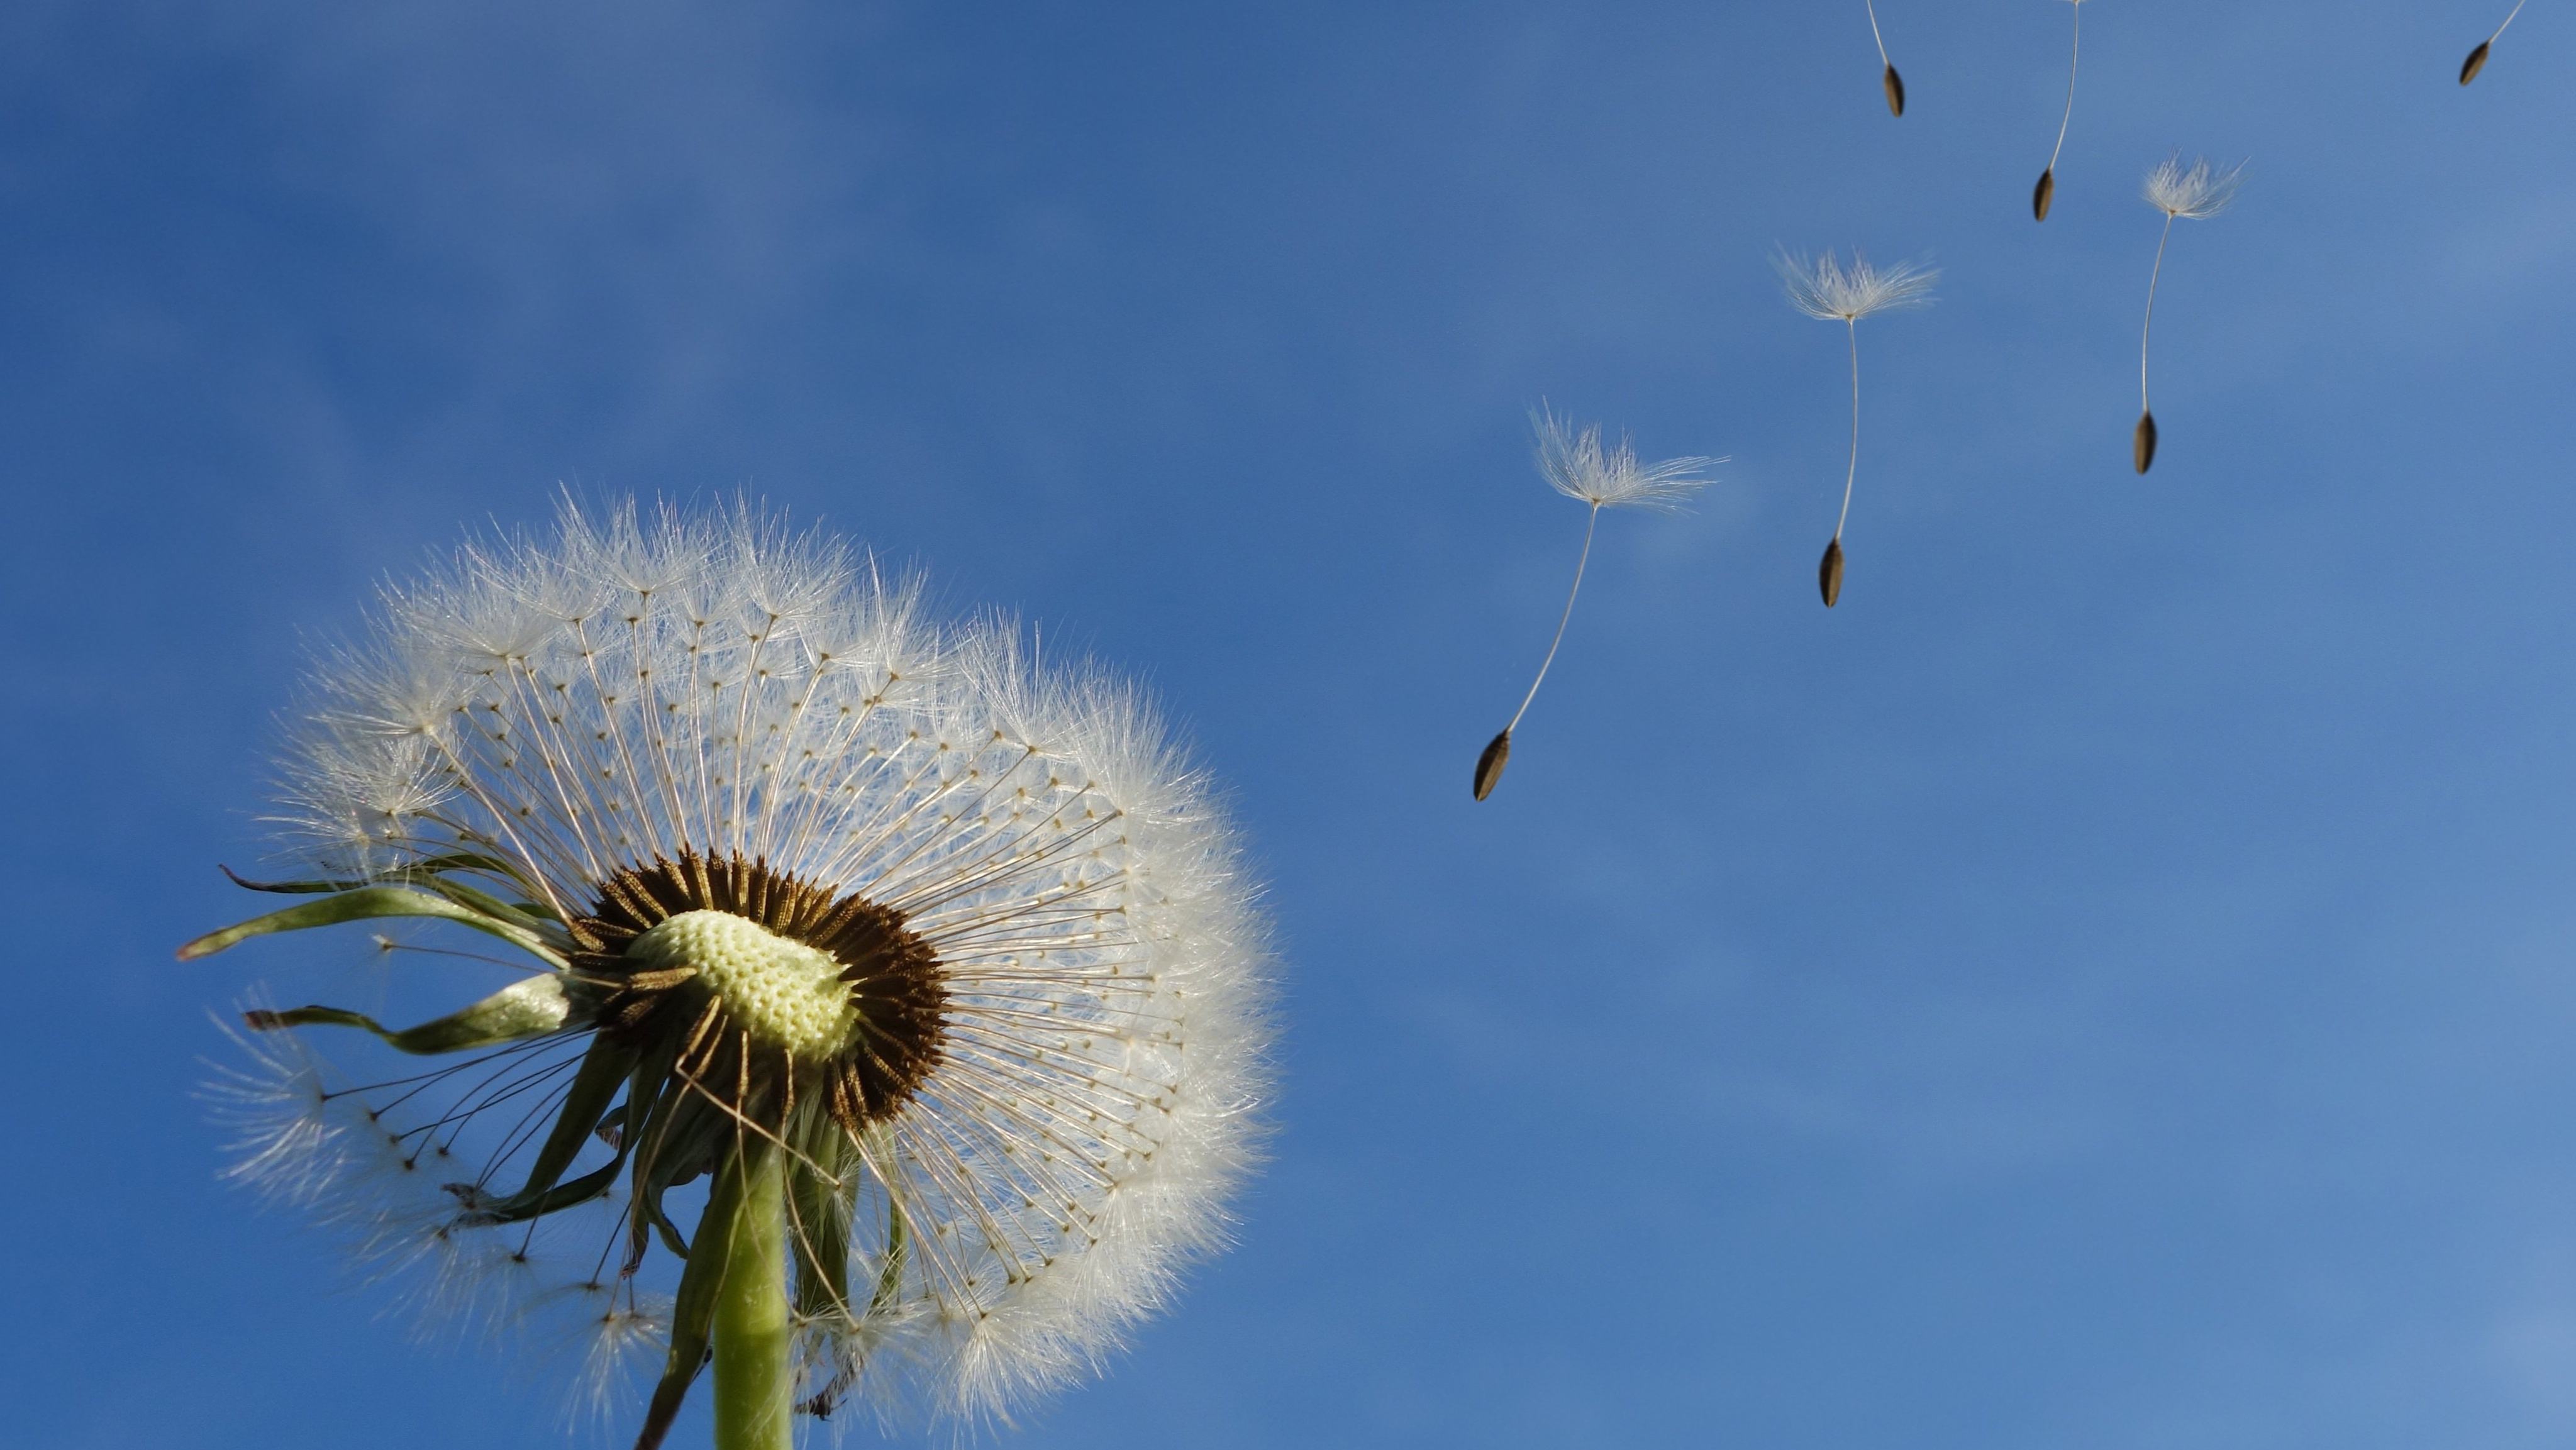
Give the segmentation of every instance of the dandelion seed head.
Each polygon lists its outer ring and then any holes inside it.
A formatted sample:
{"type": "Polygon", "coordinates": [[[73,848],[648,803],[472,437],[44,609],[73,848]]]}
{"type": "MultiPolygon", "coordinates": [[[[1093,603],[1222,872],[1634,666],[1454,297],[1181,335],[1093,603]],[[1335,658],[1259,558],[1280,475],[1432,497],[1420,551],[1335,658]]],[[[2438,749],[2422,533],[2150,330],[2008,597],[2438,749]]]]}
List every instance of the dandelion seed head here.
{"type": "Polygon", "coordinates": [[[1630,442],[1624,438],[1614,447],[1605,447],[1598,424],[1577,430],[1544,408],[1532,413],[1535,462],[1543,478],[1562,495],[1600,507],[1632,507],[1673,511],[1710,481],[1699,472],[1726,460],[1687,455],[1648,464],[1639,460],[1630,442]]]}
{"type": "MultiPolygon", "coordinates": [[[[478,539],[427,577],[386,585],[364,635],[317,658],[282,771],[279,817],[310,890],[393,882],[469,905],[530,948],[531,991],[561,1006],[455,1058],[399,1057],[342,1072],[291,1031],[258,1031],[210,1093],[233,1132],[234,1178],[314,1217],[437,1323],[557,1333],[573,1342],[573,1391],[594,1399],[671,1332],[657,1246],[688,1229],[661,1200],[747,1135],[780,1142],[827,1219],[790,1218],[791,1235],[830,1235],[847,1285],[798,1278],[806,1394],[863,1396],[877,1413],[988,1422],[1097,1371],[1136,1322],[1166,1305],[1190,1259],[1225,1245],[1228,1195],[1259,1160],[1267,1071],[1266,925],[1211,787],[1136,689],[1096,665],[1036,663],[1010,619],[931,620],[916,582],[837,540],[751,507],[586,511],[567,503],[552,531],[478,539]],[[542,1144],[565,1144],[550,1191],[525,1188],[542,1144]],[[571,1111],[593,1055],[617,1069],[571,1111]]],[[[1678,479],[1597,455],[1595,486],[1639,502],[1678,479]]],[[[458,1016],[503,1023],[504,991],[458,1016]]]]}
{"type": "Polygon", "coordinates": [[[1934,300],[1930,291],[1940,272],[1910,261],[1878,269],[1858,253],[1847,268],[1831,249],[1810,257],[1783,251],[1773,259],[1793,307],[1816,319],[1852,322],[1878,312],[1925,307],[1934,300]]]}
{"type": "Polygon", "coordinates": [[[2182,163],[2178,152],[2151,168],[2143,185],[2143,196],[2151,205],[2178,219],[2210,219],[2223,212],[2236,196],[2246,164],[2242,162],[2220,173],[2206,157],[2197,158],[2187,169],[2182,163]]]}

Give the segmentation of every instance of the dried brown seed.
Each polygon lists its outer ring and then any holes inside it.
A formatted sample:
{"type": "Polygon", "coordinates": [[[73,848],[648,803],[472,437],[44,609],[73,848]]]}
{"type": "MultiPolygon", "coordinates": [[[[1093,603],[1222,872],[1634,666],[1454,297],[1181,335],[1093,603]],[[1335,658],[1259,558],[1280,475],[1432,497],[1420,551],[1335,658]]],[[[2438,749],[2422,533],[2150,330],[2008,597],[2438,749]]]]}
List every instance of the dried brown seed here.
{"type": "Polygon", "coordinates": [[[1474,797],[1478,802],[1486,799],[1499,781],[1509,758],[1511,731],[1507,728],[1491,740],[1480,756],[1475,769],[1474,782],[1474,797]]]}
{"type": "Polygon", "coordinates": [[[2478,75],[2486,61],[2491,42],[2481,42],[2468,55],[2459,73],[2459,84],[2466,86],[2478,75]]]}
{"type": "Polygon", "coordinates": [[[2150,411],[2143,410],[2133,437],[2133,456],[2136,470],[2141,476],[2148,472],[2155,454],[2158,436],[2157,427],[2150,411]]]}
{"type": "Polygon", "coordinates": [[[1905,91],[1900,75],[1892,63],[1885,66],[1883,77],[1883,85],[1892,115],[1899,117],[1903,116],[1905,104],[1905,91]]]}
{"type": "Polygon", "coordinates": [[[2033,207],[2035,220],[2044,221],[2048,215],[2054,197],[2053,166],[2043,172],[2035,188],[2033,196],[2033,207]]]}
{"type": "Polygon", "coordinates": [[[1828,544],[1819,566],[1819,582],[1824,605],[1829,608],[1834,607],[1838,599],[1844,572],[1844,555],[1838,536],[1828,544]]]}
{"type": "Polygon", "coordinates": [[[637,971],[627,976],[622,985],[628,990],[639,992],[656,992],[665,991],[697,976],[700,970],[694,966],[684,964],[673,968],[637,971]]]}

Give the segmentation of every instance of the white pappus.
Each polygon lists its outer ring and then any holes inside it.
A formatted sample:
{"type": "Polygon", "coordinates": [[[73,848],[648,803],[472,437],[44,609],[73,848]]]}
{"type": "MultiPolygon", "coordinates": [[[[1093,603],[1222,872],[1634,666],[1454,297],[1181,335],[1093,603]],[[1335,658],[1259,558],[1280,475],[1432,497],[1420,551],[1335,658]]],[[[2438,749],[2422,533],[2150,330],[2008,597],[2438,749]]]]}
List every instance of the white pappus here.
{"type": "Polygon", "coordinates": [[[251,883],[302,902],[188,944],[193,959],[252,936],[366,918],[439,918],[511,947],[523,978],[449,1016],[399,1031],[335,1007],[247,1012],[251,1058],[219,1088],[238,1135],[234,1176],[346,1233],[369,1259],[490,1322],[568,1315],[585,1327],[573,1379],[599,1390],[639,1356],[660,1372],[638,1444],[657,1444],[703,1363],[714,1363],[718,1445],[787,1445],[786,1405],[817,1416],[855,1399],[887,1419],[987,1423],[1090,1373],[1228,1232],[1227,1197],[1258,1159],[1267,1082],[1266,929],[1229,825],[1146,701],[1104,671],[1035,662],[1008,620],[933,623],[914,584],[884,581],[871,557],[752,507],[586,511],[568,502],[552,532],[475,542],[421,580],[387,587],[363,640],[318,661],[281,780],[298,881],[251,883]],[[342,1077],[300,1039],[339,1027],[448,1062],[342,1077]],[[665,1194],[702,1179],[708,1193],[694,1220],[665,1194]]]}

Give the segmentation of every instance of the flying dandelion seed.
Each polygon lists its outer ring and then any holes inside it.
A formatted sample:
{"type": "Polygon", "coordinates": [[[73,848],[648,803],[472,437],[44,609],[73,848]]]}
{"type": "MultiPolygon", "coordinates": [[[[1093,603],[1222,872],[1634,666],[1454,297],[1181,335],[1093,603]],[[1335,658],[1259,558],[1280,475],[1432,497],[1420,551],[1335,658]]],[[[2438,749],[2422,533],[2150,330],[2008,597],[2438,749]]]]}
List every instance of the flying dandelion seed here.
{"type": "Polygon", "coordinates": [[[1710,480],[1695,475],[1725,459],[1689,456],[1643,465],[1625,439],[1614,449],[1605,449],[1597,424],[1576,433],[1544,409],[1532,415],[1536,465],[1547,482],[1562,494],[1591,506],[1574,580],[1553,640],[1529,691],[1508,725],[1480,753],[1473,780],[1474,799],[1481,801],[1491,795],[1509,759],[1512,733],[1532,702],[1560,646],[1582,581],[1600,513],[1605,508],[1628,507],[1673,511],[1710,480]]]}
{"type": "Polygon", "coordinates": [[[314,1210],[380,1264],[429,1270],[445,1297],[510,1322],[567,1310],[585,1336],[573,1361],[591,1392],[660,1365],[637,1445],[655,1447],[710,1360],[718,1450],[787,1450],[794,1412],[823,1416],[852,1396],[884,1415],[982,1423],[1086,1375],[1173,1292],[1180,1269],[1225,1240],[1224,1198],[1256,1158],[1265,1032],[1261,926],[1224,820],[1135,691],[1098,671],[1039,666],[1008,622],[927,623],[915,588],[882,582],[871,559],[743,505],[706,514],[564,511],[555,535],[471,545],[425,581],[388,589],[365,640],[315,667],[306,725],[283,765],[285,810],[310,880],[255,885],[310,899],[188,943],[195,959],[255,936],[362,919],[419,916],[475,929],[521,953],[521,980],[447,1017],[399,1031],[333,1007],[248,1012],[252,1062],[221,1089],[240,1134],[236,1178],[314,1210]],[[455,1055],[454,1064],[345,1082],[290,1028],[356,1028],[405,1053],[455,1055]],[[657,1244],[685,1259],[670,1297],[643,1288],[657,1244]],[[708,1196],[686,1231],[671,1191],[703,1177],[708,1196]]]}
{"type": "Polygon", "coordinates": [[[1850,507],[1856,471],[1860,423],[1860,391],[1856,333],[1857,321],[1876,312],[1923,307],[1931,304],[1930,288],[1940,274],[1917,264],[1900,263],[1882,271],[1871,266],[1856,250],[1854,264],[1845,269],[1831,250],[1810,259],[1783,252],[1774,259],[1792,305],[1817,320],[1845,320],[1850,344],[1852,387],[1852,431],[1846,486],[1833,535],[1819,565],[1819,587],[1826,608],[1837,604],[1844,571],[1844,555],[1841,542],[1850,507]]]}
{"type": "Polygon", "coordinates": [[[2059,133],[2049,161],[2034,189],[2033,206],[2035,220],[2045,222],[2053,202],[2055,167],[2061,154],[2071,117],[2080,53],[2080,7],[2084,0],[2070,0],[2075,20],[2071,31],[2069,87],[2059,133]]]}
{"type": "Polygon", "coordinates": [[[2518,0],[2501,25],[2485,40],[2479,43],[2468,55],[2461,68],[2458,79],[2460,85],[2466,86],[2480,73],[2488,58],[2491,46],[2518,15],[2526,0],[2518,0]]]}
{"type": "Polygon", "coordinates": [[[2228,207],[2240,184],[2244,163],[2218,174],[2206,158],[2198,158],[2188,170],[2181,165],[2178,152],[2151,170],[2143,186],[2144,199],[2166,214],[2151,278],[2141,342],[2141,415],[2133,435],[2133,463],[2141,476],[2149,470],[2157,447],[2157,427],[2148,404],[2148,343],[2151,333],[2153,307],[2165,249],[2175,219],[2211,219],[2228,207]]]}
{"type": "Polygon", "coordinates": [[[1883,66],[1883,88],[1886,100],[1892,115],[1901,118],[1905,104],[1905,89],[1900,75],[1889,59],[1875,14],[1874,0],[1865,0],[1873,35],[1883,66]]]}

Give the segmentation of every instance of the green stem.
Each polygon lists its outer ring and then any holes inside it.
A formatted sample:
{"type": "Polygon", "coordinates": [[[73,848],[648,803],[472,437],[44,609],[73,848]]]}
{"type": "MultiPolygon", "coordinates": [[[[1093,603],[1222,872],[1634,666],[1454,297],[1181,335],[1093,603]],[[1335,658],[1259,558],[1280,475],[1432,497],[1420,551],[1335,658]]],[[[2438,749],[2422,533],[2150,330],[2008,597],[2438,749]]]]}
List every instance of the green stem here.
{"type": "Polygon", "coordinates": [[[743,1176],[739,1211],[723,1246],[724,1270],[713,1317],[714,1443],[716,1450],[791,1450],[795,1369],[792,1328],[786,1290],[787,1260],[783,1155],[773,1143],[755,1137],[741,1146],[737,1169],[743,1176]]]}

